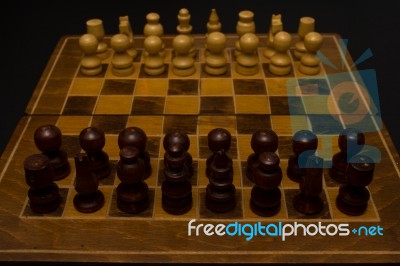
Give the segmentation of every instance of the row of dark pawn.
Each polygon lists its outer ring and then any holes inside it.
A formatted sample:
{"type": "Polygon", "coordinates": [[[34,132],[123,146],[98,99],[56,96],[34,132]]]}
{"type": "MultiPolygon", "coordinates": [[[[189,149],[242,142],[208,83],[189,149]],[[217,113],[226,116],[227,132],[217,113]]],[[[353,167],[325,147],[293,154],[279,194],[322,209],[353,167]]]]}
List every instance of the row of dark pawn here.
{"type": "MultiPolygon", "coordinates": [[[[67,177],[71,170],[66,152],[61,149],[61,131],[55,125],[46,125],[38,128],[34,135],[35,144],[42,153],[29,156],[24,163],[26,181],[30,188],[28,194],[31,209],[38,213],[46,213],[54,211],[61,203],[58,186],[54,181],[67,177]]],[[[336,202],[337,208],[348,215],[360,215],[366,211],[370,194],[367,187],[373,179],[374,164],[369,157],[359,154],[365,142],[365,136],[358,130],[349,128],[343,131],[339,137],[339,152],[332,157],[333,165],[329,172],[331,177],[342,184],[336,202]]],[[[144,180],[151,175],[150,156],[146,149],[147,137],[142,129],[135,127],[129,127],[120,132],[118,139],[120,151],[120,159],[117,166],[117,175],[121,182],[117,188],[117,206],[121,211],[134,214],[146,210],[149,206],[148,187],[144,180]]],[[[255,183],[251,193],[250,207],[253,212],[261,216],[272,216],[279,212],[281,204],[281,192],[279,188],[282,178],[279,158],[275,153],[278,147],[278,137],[273,130],[259,130],[253,134],[251,141],[253,152],[247,160],[247,177],[255,183]]],[[[99,129],[92,126],[81,131],[79,138],[80,144],[85,153],[77,154],[75,158],[76,175],[75,182],[76,195],[73,202],[76,209],[84,213],[95,212],[104,206],[104,196],[98,189],[98,180],[108,177],[111,172],[108,155],[102,150],[105,144],[105,134],[99,129]]],[[[192,186],[190,180],[193,174],[192,157],[189,152],[190,140],[184,131],[175,131],[166,135],[163,141],[164,153],[164,180],[162,184],[162,207],[166,212],[178,215],[188,212],[192,207],[192,186]]],[[[323,202],[320,196],[322,191],[323,159],[315,155],[318,144],[318,137],[307,129],[296,132],[292,139],[293,156],[289,158],[287,174],[293,181],[299,182],[300,192],[293,200],[294,207],[300,212],[308,215],[320,212],[323,208],[323,202]]],[[[206,174],[209,179],[209,183],[206,189],[206,207],[212,211],[220,213],[231,211],[236,205],[236,194],[233,182],[233,171],[232,160],[227,153],[231,144],[231,135],[226,129],[216,128],[208,133],[208,145],[213,154],[206,161],[206,174]]]]}

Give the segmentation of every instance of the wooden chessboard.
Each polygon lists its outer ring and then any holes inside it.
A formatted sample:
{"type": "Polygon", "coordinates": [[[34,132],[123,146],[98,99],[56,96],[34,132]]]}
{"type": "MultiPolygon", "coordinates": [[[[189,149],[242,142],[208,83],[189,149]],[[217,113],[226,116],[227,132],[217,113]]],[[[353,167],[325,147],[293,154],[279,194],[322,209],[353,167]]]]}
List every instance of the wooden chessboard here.
{"type": "Polygon", "coordinates": [[[325,64],[318,76],[307,77],[297,71],[299,61],[293,60],[293,71],[283,78],[272,75],[268,70],[268,61],[263,55],[266,36],[260,35],[261,45],[259,49],[260,72],[253,76],[243,76],[235,72],[233,49],[237,36],[229,35],[226,53],[229,65],[227,74],[215,77],[204,73],[204,36],[195,36],[196,60],[196,73],[188,77],[177,77],[171,72],[172,42],[173,36],[165,37],[167,72],[160,76],[150,77],[143,72],[143,36],[135,37],[139,55],[134,61],[135,72],[127,77],[113,76],[109,59],[103,61],[103,72],[94,78],[80,74],[79,66],[82,55],[78,45],[79,36],[66,36],[60,40],[26,109],[27,115],[22,118],[1,158],[0,167],[0,260],[21,261],[140,262],[384,262],[400,261],[400,202],[399,157],[384,126],[380,130],[374,116],[366,115],[375,129],[365,133],[367,144],[381,151],[381,160],[376,166],[375,177],[369,188],[371,196],[366,213],[360,216],[347,216],[336,208],[335,201],[340,185],[331,179],[325,169],[322,196],[325,205],[321,213],[311,216],[302,215],[293,208],[292,199],[299,191],[299,185],[284,175],[280,188],[283,196],[281,210],[276,216],[269,218],[259,217],[250,210],[249,203],[252,184],[245,176],[247,158],[252,151],[250,145],[251,135],[258,129],[272,128],[279,136],[278,154],[281,160],[281,167],[285,174],[291,150],[291,137],[297,130],[310,129],[319,137],[318,153],[328,163],[337,151],[338,132],[343,129],[348,113],[342,112],[338,106],[328,110],[338,78],[344,75],[349,81],[362,82],[357,79],[350,55],[342,56],[339,49],[339,37],[334,34],[324,34],[324,44],[321,51],[338,69],[325,64]],[[42,215],[34,214],[29,207],[22,163],[28,155],[39,152],[33,141],[33,131],[43,124],[56,124],[63,133],[63,148],[68,154],[73,168],[73,155],[81,151],[78,138],[80,131],[89,126],[100,127],[106,134],[106,145],[104,151],[109,154],[112,167],[111,175],[100,182],[100,190],[105,194],[106,204],[102,209],[92,214],[81,214],[74,209],[72,201],[74,194],[74,169],[67,178],[57,182],[63,199],[61,206],[53,213],[42,215]],[[146,182],[150,188],[151,207],[139,215],[130,215],[117,210],[115,189],[119,182],[115,170],[119,152],[117,142],[118,132],[129,126],[141,127],[147,134],[153,174],[146,182]],[[244,236],[188,236],[188,222],[196,218],[198,223],[226,224],[236,221],[243,223],[295,223],[348,223],[351,229],[361,226],[380,226],[384,228],[384,236],[359,236],[352,233],[348,236],[292,236],[283,241],[278,237],[257,236],[248,242],[244,236]],[[168,215],[161,207],[161,192],[163,156],[162,140],[165,133],[177,128],[185,130],[191,141],[190,152],[193,157],[195,173],[192,179],[194,204],[192,210],[181,216],[168,215]],[[237,190],[237,206],[231,212],[224,214],[211,213],[204,205],[205,189],[208,182],[205,172],[205,162],[210,153],[207,144],[207,133],[217,127],[223,127],[231,132],[233,139],[229,153],[234,163],[234,184],[237,190]]]}

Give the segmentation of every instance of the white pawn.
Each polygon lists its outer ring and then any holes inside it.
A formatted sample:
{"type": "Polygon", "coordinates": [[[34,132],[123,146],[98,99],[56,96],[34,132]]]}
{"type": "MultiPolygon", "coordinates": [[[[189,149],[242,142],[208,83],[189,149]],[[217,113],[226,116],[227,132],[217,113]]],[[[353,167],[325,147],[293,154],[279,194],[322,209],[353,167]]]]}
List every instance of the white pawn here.
{"type": "Polygon", "coordinates": [[[127,35],[127,36],[129,40],[129,47],[127,51],[128,54],[134,59],[137,55],[138,54],[137,51],[134,46],[134,39],[132,30],[131,25],[129,21],[129,17],[127,16],[122,16],[120,17],[119,18],[119,29],[120,33],[127,35]]]}
{"type": "Polygon", "coordinates": [[[117,34],[112,37],[110,42],[111,46],[114,50],[114,54],[111,61],[112,69],[113,74],[117,76],[127,76],[133,73],[134,70],[132,57],[126,52],[129,47],[129,41],[128,37],[124,34],[117,34]]]}
{"type": "Polygon", "coordinates": [[[159,54],[162,48],[162,41],[160,37],[153,35],[148,37],[144,40],[144,48],[148,55],[145,57],[144,64],[144,70],[146,74],[153,76],[161,75],[165,70],[165,66],[163,57],[159,54]]]}
{"type": "Polygon", "coordinates": [[[281,76],[282,75],[286,75],[290,73],[291,69],[291,60],[288,54],[288,51],[290,47],[292,39],[290,34],[286,32],[282,31],[276,34],[274,38],[274,46],[275,54],[270,58],[271,62],[269,65],[269,71],[273,74],[281,76]]]}
{"type": "Polygon", "coordinates": [[[207,49],[208,47],[208,52],[205,58],[205,70],[208,74],[213,75],[223,75],[227,70],[226,62],[227,62],[224,51],[226,47],[226,41],[227,43],[226,37],[223,33],[219,32],[213,32],[208,35],[206,41],[207,49]]]}
{"type": "Polygon", "coordinates": [[[102,65],[101,61],[96,55],[96,53],[98,45],[98,40],[94,35],[90,34],[85,34],[80,37],[79,41],[79,45],[84,55],[81,61],[81,66],[80,71],[85,75],[90,76],[94,76],[102,72],[102,65]]]}
{"type": "MultiPolygon", "coordinates": [[[[163,26],[160,22],[160,15],[157,13],[153,12],[146,14],[146,19],[147,23],[145,24],[143,32],[145,37],[147,37],[153,35],[157,36],[161,38],[163,36],[164,32],[163,26]]],[[[162,51],[161,49],[160,53],[164,58],[165,56],[165,45],[163,42],[162,47],[162,51]]]]}
{"type": "Polygon", "coordinates": [[[173,40],[173,47],[175,51],[175,56],[172,60],[173,69],[172,67],[173,73],[179,76],[189,76],[195,73],[195,67],[194,65],[195,61],[189,53],[193,45],[192,40],[189,36],[185,35],[177,35],[173,40]]]}
{"type": "Polygon", "coordinates": [[[320,33],[314,32],[307,33],[304,39],[304,45],[306,49],[306,53],[302,55],[300,62],[299,71],[304,74],[307,75],[315,75],[319,74],[320,70],[320,60],[317,56],[317,52],[321,47],[323,42],[323,38],[320,33]]]}
{"type": "Polygon", "coordinates": [[[248,76],[249,75],[254,75],[258,73],[259,69],[258,65],[259,61],[257,54],[257,50],[259,43],[259,38],[253,33],[246,33],[240,38],[239,42],[241,48],[241,52],[237,58],[236,70],[239,74],[248,76]]]}

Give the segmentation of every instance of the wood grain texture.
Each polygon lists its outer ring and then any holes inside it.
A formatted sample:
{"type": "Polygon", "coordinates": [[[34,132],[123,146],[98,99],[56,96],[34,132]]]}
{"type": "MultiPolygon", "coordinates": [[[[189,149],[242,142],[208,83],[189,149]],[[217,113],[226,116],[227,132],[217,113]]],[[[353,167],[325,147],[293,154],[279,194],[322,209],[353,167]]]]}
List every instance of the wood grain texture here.
{"type": "MultiPolygon", "coordinates": [[[[325,210],[319,217],[300,217],[291,206],[290,197],[298,191],[298,185],[284,176],[280,188],[285,195],[281,212],[273,218],[261,218],[252,213],[248,205],[252,183],[244,175],[247,156],[252,152],[249,146],[252,132],[261,128],[272,128],[278,134],[280,143],[278,153],[281,158],[281,167],[285,173],[288,158],[291,154],[291,137],[293,132],[302,129],[316,130],[321,140],[319,152],[326,143],[334,154],[337,150],[337,135],[324,132],[326,128],[337,126],[333,119],[322,127],[326,117],[311,112],[304,97],[315,96],[322,97],[329,94],[329,77],[324,77],[312,82],[299,81],[301,86],[290,87],[290,77],[272,77],[264,70],[250,79],[241,77],[231,70],[217,81],[201,72],[188,79],[167,75],[157,78],[140,77],[142,58],[135,61],[136,72],[130,77],[118,78],[111,75],[108,68],[99,77],[87,78],[79,74],[79,63],[81,56],[76,36],[66,36],[60,40],[26,109],[28,115],[21,119],[0,161],[0,261],[102,262],[231,263],[291,263],[400,262],[400,183],[398,166],[400,159],[384,126],[380,130],[366,133],[366,144],[379,148],[382,160],[376,165],[375,178],[370,186],[371,200],[367,213],[359,217],[350,217],[340,213],[333,204],[339,185],[332,181],[324,170],[324,186],[325,210]],[[74,154],[80,151],[77,135],[84,127],[96,125],[106,132],[106,145],[104,149],[109,155],[112,166],[112,175],[101,182],[100,187],[106,198],[106,206],[94,214],[80,214],[72,206],[74,174],[58,182],[62,190],[64,201],[59,211],[43,217],[29,212],[27,193],[22,164],[27,155],[39,152],[33,141],[33,132],[44,123],[56,124],[63,132],[63,147],[68,153],[71,161],[74,154]],[[137,216],[127,215],[116,210],[114,189],[119,182],[115,175],[115,166],[118,159],[117,134],[127,126],[140,126],[149,136],[148,148],[152,158],[153,175],[146,181],[149,186],[152,204],[147,212],[137,216]],[[249,242],[242,236],[187,236],[187,222],[194,217],[198,223],[229,223],[234,221],[254,223],[260,221],[264,224],[281,221],[288,223],[349,223],[351,227],[378,225],[384,228],[384,235],[375,237],[350,235],[346,237],[299,236],[289,237],[284,241],[276,237],[255,237],[249,242]],[[195,163],[195,177],[192,181],[195,208],[185,216],[171,216],[161,210],[162,161],[163,157],[162,136],[175,128],[185,129],[191,141],[190,151],[195,163]],[[204,172],[206,159],[209,153],[205,139],[208,132],[215,127],[224,127],[233,134],[233,147],[229,152],[234,160],[235,184],[239,198],[238,208],[224,217],[208,213],[204,206],[204,189],[208,182],[204,172]],[[110,105],[111,97],[126,97],[124,107],[110,105]],[[187,97],[192,104],[188,110],[176,107],[180,102],[180,97],[187,97]],[[259,102],[250,97],[269,99],[264,102],[259,102]],[[289,109],[294,106],[297,111],[295,116],[289,109]],[[254,101],[243,101],[246,97],[254,101]],[[263,107],[261,114],[256,112],[263,107]]],[[[338,35],[324,34],[326,41],[321,51],[337,66],[341,61],[337,45],[338,35]]],[[[204,36],[195,36],[195,45],[199,52],[196,61],[200,70],[203,63],[204,36]]],[[[324,75],[340,73],[344,70],[324,66],[324,75]]],[[[136,46],[142,53],[143,37],[137,36],[136,46]]],[[[261,34],[259,54],[265,49],[265,36],[261,34]]],[[[232,34],[228,39],[228,47],[233,48],[236,37],[232,34]]],[[[171,47],[172,37],[168,35],[165,39],[166,48],[171,47]]],[[[231,50],[226,50],[227,55],[234,70],[231,50]]],[[[303,78],[294,69],[292,76],[299,80],[303,78]]],[[[166,63],[170,63],[171,51],[167,49],[166,63]]],[[[269,64],[268,60],[260,56],[260,64],[269,64]]],[[[351,65],[351,57],[346,55],[347,63],[351,65]]]]}

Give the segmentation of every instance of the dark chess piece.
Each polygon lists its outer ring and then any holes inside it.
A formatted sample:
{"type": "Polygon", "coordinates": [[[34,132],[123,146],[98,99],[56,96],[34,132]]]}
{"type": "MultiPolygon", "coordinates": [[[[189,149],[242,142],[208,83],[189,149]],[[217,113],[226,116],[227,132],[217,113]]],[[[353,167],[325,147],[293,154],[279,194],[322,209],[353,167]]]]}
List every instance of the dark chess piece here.
{"type": "Polygon", "coordinates": [[[150,162],[150,153],[146,150],[147,142],[147,136],[144,131],[140,128],[136,127],[128,127],[123,130],[119,133],[118,140],[118,144],[120,149],[126,146],[133,146],[138,149],[140,153],[139,157],[144,161],[145,167],[145,179],[149,178],[152,173],[152,168],[150,162]]]}
{"type": "Polygon", "coordinates": [[[332,168],[329,169],[329,176],[338,182],[343,183],[346,183],[345,172],[348,165],[348,161],[355,155],[361,151],[365,142],[365,137],[363,133],[359,130],[354,128],[347,128],[340,133],[338,141],[340,152],[336,153],[332,158],[332,168]]]}
{"type": "Polygon", "coordinates": [[[301,130],[296,132],[292,138],[292,148],[295,155],[291,156],[288,161],[287,175],[291,180],[300,183],[301,179],[306,173],[306,168],[307,158],[315,153],[317,149],[318,143],[318,139],[316,135],[312,132],[308,130],[301,130]]]}
{"type": "Polygon", "coordinates": [[[68,157],[66,152],[60,149],[62,142],[62,134],[59,128],[53,125],[43,125],[36,129],[34,136],[34,140],[37,147],[45,155],[49,158],[50,166],[51,166],[55,181],[60,180],[66,177],[70,174],[71,170],[70,165],[68,161],[68,157]]]}
{"type": "Polygon", "coordinates": [[[282,178],[282,171],[279,165],[280,161],[279,157],[275,153],[271,152],[264,152],[258,155],[258,161],[257,166],[258,167],[254,168],[253,176],[255,184],[251,192],[250,209],[255,213],[260,216],[267,217],[273,216],[277,214],[280,210],[281,204],[281,192],[279,188],[282,178]]]}
{"type": "Polygon", "coordinates": [[[232,159],[225,153],[229,150],[231,143],[231,134],[226,130],[222,128],[216,128],[209,132],[208,137],[208,145],[213,153],[207,160],[207,169],[206,173],[210,182],[206,189],[206,201],[205,203],[208,209],[214,212],[221,213],[227,212],[233,209],[236,204],[235,187],[233,184],[233,170],[232,159]]]}
{"type": "Polygon", "coordinates": [[[142,212],[148,208],[150,204],[148,196],[148,188],[147,184],[143,182],[145,173],[145,166],[143,160],[139,156],[140,153],[138,149],[132,146],[126,146],[121,149],[120,154],[120,159],[117,166],[117,175],[121,182],[117,188],[117,206],[121,211],[134,214],[142,212]]]}
{"type": "Polygon", "coordinates": [[[371,158],[367,156],[363,155],[355,155],[350,161],[345,173],[345,177],[348,183],[341,185],[336,201],[336,205],[339,210],[347,215],[356,216],[362,215],[367,209],[368,203],[370,197],[370,193],[366,187],[372,182],[375,168],[375,164],[371,158]]]}
{"type": "Polygon", "coordinates": [[[189,180],[192,173],[188,164],[188,160],[192,158],[187,151],[189,147],[186,139],[187,135],[182,132],[174,132],[165,136],[163,143],[165,149],[164,160],[164,172],[165,180],[162,184],[162,206],[165,211],[171,214],[178,215],[188,212],[192,207],[192,186],[189,180]],[[174,136],[179,136],[179,138],[172,137],[174,136]]]}
{"type": "Polygon", "coordinates": [[[176,130],[165,135],[164,139],[163,140],[163,146],[164,150],[167,150],[170,145],[175,144],[180,144],[186,153],[186,163],[189,173],[189,177],[190,179],[193,175],[194,170],[193,169],[193,160],[191,155],[188,151],[190,146],[190,140],[188,136],[184,131],[180,130],[176,130]]]}
{"type": "Polygon", "coordinates": [[[254,182],[253,173],[258,163],[258,158],[261,153],[266,152],[276,152],[278,145],[278,137],[276,133],[272,130],[267,129],[265,130],[259,130],[253,133],[251,140],[251,146],[254,152],[254,153],[250,154],[247,160],[247,166],[246,175],[248,179],[254,182]]]}
{"type": "Polygon", "coordinates": [[[105,135],[103,131],[97,128],[93,127],[88,127],[81,131],[79,138],[81,148],[85,151],[89,159],[91,165],[91,169],[98,180],[105,178],[110,175],[111,170],[109,161],[109,157],[107,153],[102,150],[105,144],[105,135]]]}
{"type": "Polygon", "coordinates": [[[300,189],[300,193],[295,196],[293,200],[293,204],[295,209],[300,212],[304,214],[309,215],[316,214],[322,211],[323,207],[323,201],[320,197],[323,187],[322,183],[323,173],[323,159],[314,155],[307,158],[306,173],[302,178],[299,185],[300,189]]]}
{"type": "Polygon", "coordinates": [[[53,182],[54,178],[50,165],[50,161],[46,155],[40,154],[35,154],[27,157],[24,162],[25,179],[30,188],[28,192],[28,196],[31,210],[36,213],[48,213],[52,212],[58,208],[61,203],[61,199],[58,186],[53,182]]]}
{"type": "Polygon", "coordinates": [[[89,158],[89,157],[83,154],[78,154],[75,158],[76,175],[75,182],[75,189],[77,193],[74,198],[73,201],[75,207],[79,212],[86,213],[90,213],[95,212],[102,208],[104,204],[104,196],[102,192],[98,188],[99,183],[97,177],[93,172],[91,167],[92,163],[89,158]]]}

